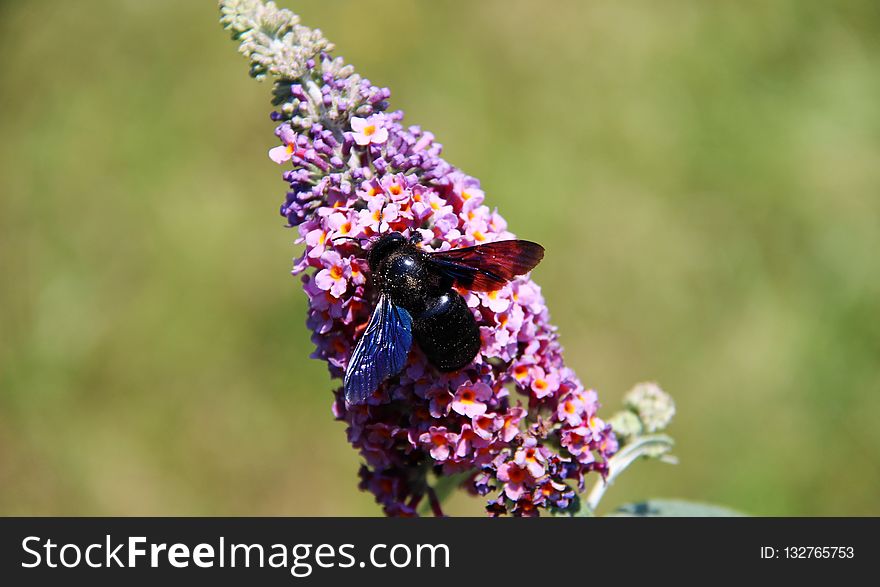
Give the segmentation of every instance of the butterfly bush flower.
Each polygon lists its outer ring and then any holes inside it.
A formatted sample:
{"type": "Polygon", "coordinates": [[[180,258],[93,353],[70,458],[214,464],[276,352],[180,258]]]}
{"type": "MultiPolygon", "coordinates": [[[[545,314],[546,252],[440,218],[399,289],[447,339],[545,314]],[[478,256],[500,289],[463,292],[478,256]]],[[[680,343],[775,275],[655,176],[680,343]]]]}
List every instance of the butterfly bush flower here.
{"type": "Polygon", "coordinates": [[[350,124],[353,132],[351,136],[355,143],[360,146],[365,146],[373,144],[379,145],[385,143],[388,139],[389,135],[388,130],[385,125],[385,118],[383,114],[376,114],[366,119],[358,117],[351,117],[350,124]]]}
{"type": "MultiPolygon", "coordinates": [[[[330,56],[331,45],[319,31],[304,28],[293,13],[254,0],[222,1],[222,21],[251,60],[253,76],[276,75],[273,118],[279,143],[268,152],[271,160],[280,165],[288,190],[279,211],[305,248],[292,269],[300,277],[309,302],[307,322],[316,348],[313,356],[327,362],[331,376],[340,379],[376,302],[364,253],[371,239],[389,231],[420,235],[424,251],[436,251],[516,238],[496,209],[490,207],[478,181],[446,162],[432,133],[404,122],[403,112],[389,110],[390,91],[364,80],[339,58],[330,56]]],[[[491,293],[462,292],[480,328],[483,347],[472,364],[454,373],[438,373],[415,344],[401,373],[385,381],[363,405],[345,405],[340,384],[334,392],[333,415],[346,424],[348,439],[364,460],[360,473],[361,487],[373,493],[388,515],[414,515],[421,500],[430,493],[431,478],[458,475],[471,492],[486,497],[489,514],[537,515],[541,510],[558,511],[571,507],[591,471],[603,476],[618,444],[610,426],[598,417],[599,400],[565,364],[560,343],[539,287],[526,275],[491,293]]]]}

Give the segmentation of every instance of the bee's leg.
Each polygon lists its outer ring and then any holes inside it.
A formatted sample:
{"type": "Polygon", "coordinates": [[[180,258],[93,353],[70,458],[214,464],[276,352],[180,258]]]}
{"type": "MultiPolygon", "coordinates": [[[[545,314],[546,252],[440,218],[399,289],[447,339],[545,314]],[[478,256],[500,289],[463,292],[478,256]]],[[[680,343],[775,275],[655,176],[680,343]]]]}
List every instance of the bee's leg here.
{"type": "Polygon", "coordinates": [[[409,240],[411,244],[415,245],[419,244],[423,241],[423,237],[420,231],[414,228],[409,235],[409,240]]]}

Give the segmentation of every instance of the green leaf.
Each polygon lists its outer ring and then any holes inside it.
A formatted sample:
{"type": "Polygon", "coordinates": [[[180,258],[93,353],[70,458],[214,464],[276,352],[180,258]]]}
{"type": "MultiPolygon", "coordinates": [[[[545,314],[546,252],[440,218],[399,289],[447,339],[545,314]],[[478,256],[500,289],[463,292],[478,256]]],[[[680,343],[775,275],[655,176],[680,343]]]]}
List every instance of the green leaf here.
{"type": "Polygon", "coordinates": [[[746,514],[721,506],[674,499],[653,499],[624,505],[607,515],[613,517],[742,517],[746,514]]]}
{"type": "MultiPolygon", "coordinates": [[[[438,501],[442,504],[447,497],[456,489],[460,487],[464,481],[468,479],[473,473],[473,471],[467,471],[447,476],[439,476],[434,483],[433,488],[438,501]]],[[[420,515],[430,515],[431,509],[429,501],[425,498],[419,507],[419,511],[420,515]]]]}

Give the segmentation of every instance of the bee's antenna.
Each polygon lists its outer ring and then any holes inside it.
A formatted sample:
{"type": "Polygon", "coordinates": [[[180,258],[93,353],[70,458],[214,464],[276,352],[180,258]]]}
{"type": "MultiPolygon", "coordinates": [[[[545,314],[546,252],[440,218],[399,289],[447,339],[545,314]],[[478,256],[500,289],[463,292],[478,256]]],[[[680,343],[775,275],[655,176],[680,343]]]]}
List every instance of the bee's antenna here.
{"type": "Polygon", "coordinates": [[[379,212],[379,220],[381,226],[381,223],[384,219],[384,211],[387,206],[391,201],[390,196],[389,198],[385,200],[382,207],[379,212]]]}
{"type": "Polygon", "coordinates": [[[356,241],[361,248],[363,248],[363,241],[369,241],[369,239],[358,238],[352,237],[342,236],[338,236],[330,240],[334,243],[339,240],[345,240],[356,241]]]}

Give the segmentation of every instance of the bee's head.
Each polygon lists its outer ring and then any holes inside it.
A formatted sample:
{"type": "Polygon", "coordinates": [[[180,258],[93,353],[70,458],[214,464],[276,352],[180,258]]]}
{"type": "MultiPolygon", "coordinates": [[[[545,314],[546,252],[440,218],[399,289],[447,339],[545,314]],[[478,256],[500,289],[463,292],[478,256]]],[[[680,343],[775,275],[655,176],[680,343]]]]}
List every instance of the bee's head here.
{"type": "Polygon", "coordinates": [[[367,259],[371,271],[375,271],[381,261],[386,258],[392,253],[409,242],[400,232],[391,232],[380,237],[374,241],[368,252],[367,259]]]}

